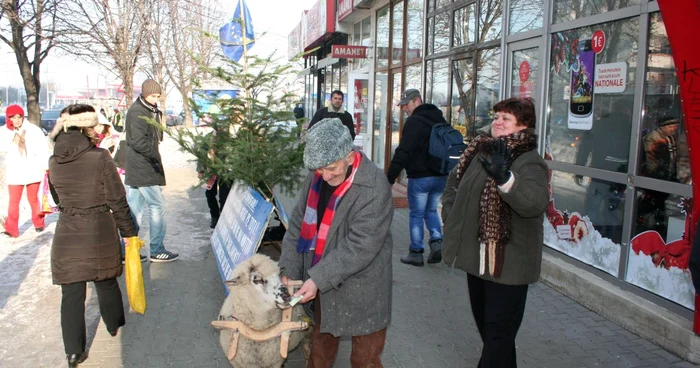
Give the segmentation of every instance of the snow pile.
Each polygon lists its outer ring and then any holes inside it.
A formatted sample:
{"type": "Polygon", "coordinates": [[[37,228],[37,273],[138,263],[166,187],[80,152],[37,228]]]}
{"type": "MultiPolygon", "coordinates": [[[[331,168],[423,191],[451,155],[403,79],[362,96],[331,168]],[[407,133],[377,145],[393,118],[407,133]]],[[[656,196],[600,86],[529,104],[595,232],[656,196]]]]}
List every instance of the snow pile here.
{"type": "Polygon", "coordinates": [[[545,245],[564,253],[585,263],[589,264],[610,274],[617,277],[621,252],[621,247],[610,239],[602,237],[600,233],[594,228],[588,216],[583,216],[582,218],[589,230],[589,234],[585,236],[578,242],[570,241],[559,238],[557,232],[545,216],[544,221],[544,241],[545,245]]]}
{"type": "Polygon", "coordinates": [[[694,295],[695,293],[689,270],[682,270],[676,267],[671,267],[667,269],[663,267],[655,267],[650,256],[646,255],[641,251],[638,255],[630,249],[626,281],[688,308],[694,311],[694,295]]]}

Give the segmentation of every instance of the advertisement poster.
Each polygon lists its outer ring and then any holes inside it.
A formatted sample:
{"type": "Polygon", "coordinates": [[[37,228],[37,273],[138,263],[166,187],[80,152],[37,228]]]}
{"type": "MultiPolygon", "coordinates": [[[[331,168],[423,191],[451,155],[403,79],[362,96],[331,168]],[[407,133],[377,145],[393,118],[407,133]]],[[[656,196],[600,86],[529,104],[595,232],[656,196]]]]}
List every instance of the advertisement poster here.
{"type": "MultiPolygon", "coordinates": [[[[240,263],[256,253],[268,224],[269,218],[274,206],[266,200],[252,187],[235,183],[232,187],[215,229],[210,239],[218,268],[223,282],[230,279],[233,269],[240,263]]],[[[224,283],[224,288],[228,294],[228,289],[224,283]]]]}
{"type": "Polygon", "coordinates": [[[593,120],[594,88],[596,55],[592,47],[591,39],[578,39],[578,52],[576,62],[571,67],[571,78],[569,107],[568,128],[579,130],[591,130],[593,126],[593,120]]]}

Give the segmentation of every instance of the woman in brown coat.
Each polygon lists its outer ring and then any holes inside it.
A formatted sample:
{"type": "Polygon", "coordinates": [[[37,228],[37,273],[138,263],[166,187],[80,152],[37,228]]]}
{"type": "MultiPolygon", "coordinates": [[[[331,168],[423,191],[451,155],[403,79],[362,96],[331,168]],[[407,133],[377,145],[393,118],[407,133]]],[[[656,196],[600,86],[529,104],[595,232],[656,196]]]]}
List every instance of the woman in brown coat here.
{"type": "Polygon", "coordinates": [[[101,315],[110,334],[115,337],[119,328],[125,324],[124,309],[120,289],[116,278],[122,274],[121,253],[117,227],[124,237],[137,236],[123,186],[112,158],[107,150],[96,148],[98,138],[93,128],[98,122],[94,107],[87,105],[76,104],[65,108],[51,135],[55,142],[54,153],[49,160],[49,178],[51,192],[61,211],[52,244],[51,261],[53,283],[62,286],[61,324],[65,349],[70,367],[75,367],[87,358],[85,315],[86,281],[94,282],[97,293],[101,315]]]}

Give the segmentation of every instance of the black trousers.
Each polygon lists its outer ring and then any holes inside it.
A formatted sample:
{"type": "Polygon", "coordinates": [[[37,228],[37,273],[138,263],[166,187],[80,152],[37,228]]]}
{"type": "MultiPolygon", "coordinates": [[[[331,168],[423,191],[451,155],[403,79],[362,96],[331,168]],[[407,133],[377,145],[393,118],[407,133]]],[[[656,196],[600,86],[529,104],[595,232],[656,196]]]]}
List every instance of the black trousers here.
{"type": "Polygon", "coordinates": [[[515,339],[523,318],[525,308],[528,285],[505,285],[481,279],[468,273],[467,278],[471,306],[475,321],[484,345],[478,367],[483,368],[500,368],[517,367],[515,344],[515,339]]]}
{"type": "Polygon", "coordinates": [[[225,184],[217,179],[213,184],[211,189],[205,191],[205,194],[212,219],[218,219],[220,216],[220,212],[223,210],[226,199],[230,191],[231,187],[229,184],[225,184]],[[219,197],[217,204],[217,192],[219,197]]]}
{"type": "MultiPolygon", "coordinates": [[[[85,310],[86,288],[86,282],[80,282],[62,285],[61,323],[64,345],[66,354],[78,354],[85,351],[87,334],[86,333],[85,310]]],[[[125,317],[121,291],[116,278],[94,282],[97,294],[100,312],[107,329],[114,331],[125,324],[125,317]]]]}

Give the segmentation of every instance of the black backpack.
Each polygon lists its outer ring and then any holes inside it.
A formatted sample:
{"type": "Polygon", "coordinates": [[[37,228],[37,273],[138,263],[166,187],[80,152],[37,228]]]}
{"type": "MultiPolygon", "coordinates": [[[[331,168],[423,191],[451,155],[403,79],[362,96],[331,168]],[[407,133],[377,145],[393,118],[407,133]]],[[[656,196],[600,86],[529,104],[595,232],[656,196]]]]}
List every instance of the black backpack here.
{"type": "Polygon", "coordinates": [[[435,172],[446,176],[456,165],[467,146],[464,142],[462,134],[447,123],[435,123],[419,116],[418,119],[427,124],[431,127],[431,132],[429,140],[427,163],[428,168],[435,172]]]}

